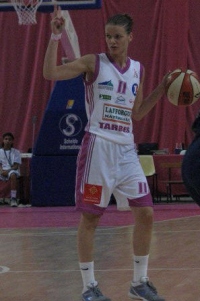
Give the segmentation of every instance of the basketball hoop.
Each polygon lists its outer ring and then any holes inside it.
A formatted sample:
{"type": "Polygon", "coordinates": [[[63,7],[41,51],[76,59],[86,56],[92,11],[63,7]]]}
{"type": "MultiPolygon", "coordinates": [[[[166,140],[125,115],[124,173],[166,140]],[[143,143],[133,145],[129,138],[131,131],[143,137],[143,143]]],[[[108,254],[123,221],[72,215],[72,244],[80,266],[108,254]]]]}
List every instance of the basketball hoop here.
{"type": "Polygon", "coordinates": [[[36,13],[37,9],[42,2],[42,0],[11,0],[12,3],[18,16],[18,20],[20,25],[28,25],[35,24],[37,23],[36,18],[36,13]]]}

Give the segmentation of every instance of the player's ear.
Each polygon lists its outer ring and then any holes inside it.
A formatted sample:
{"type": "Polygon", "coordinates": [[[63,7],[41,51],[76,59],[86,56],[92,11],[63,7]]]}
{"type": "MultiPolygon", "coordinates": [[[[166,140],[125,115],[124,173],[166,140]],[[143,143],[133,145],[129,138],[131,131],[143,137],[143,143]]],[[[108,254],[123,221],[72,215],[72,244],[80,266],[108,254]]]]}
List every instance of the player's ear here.
{"type": "Polygon", "coordinates": [[[133,35],[132,31],[129,35],[129,41],[131,42],[133,39],[133,35]]]}

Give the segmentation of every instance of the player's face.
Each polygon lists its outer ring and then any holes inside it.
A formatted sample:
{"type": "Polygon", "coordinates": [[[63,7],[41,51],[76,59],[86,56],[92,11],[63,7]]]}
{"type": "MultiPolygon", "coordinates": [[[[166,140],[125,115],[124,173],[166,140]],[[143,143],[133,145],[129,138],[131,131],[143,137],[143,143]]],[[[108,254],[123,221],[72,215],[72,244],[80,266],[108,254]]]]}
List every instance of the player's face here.
{"type": "Polygon", "coordinates": [[[128,46],[130,42],[132,39],[132,33],[128,34],[126,32],[124,27],[122,26],[120,26],[108,24],[107,26],[106,24],[105,30],[106,42],[111,55],[122,55],[127,53],[128,46]]]}

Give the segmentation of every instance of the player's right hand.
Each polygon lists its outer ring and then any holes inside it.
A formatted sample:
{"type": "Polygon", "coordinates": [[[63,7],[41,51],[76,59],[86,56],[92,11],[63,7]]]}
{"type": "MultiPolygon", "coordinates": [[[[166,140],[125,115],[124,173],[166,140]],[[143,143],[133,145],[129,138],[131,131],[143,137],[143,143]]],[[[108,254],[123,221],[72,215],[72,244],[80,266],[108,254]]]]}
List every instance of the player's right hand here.
{"type": "Polygon", "coordinates": [[[51,25],[52,32],[55,34],[59,34],[62,33],[63,30],[65,26],[65,20],[62,16],[61,12],[61,8],[56,6],[54,6],[54,11],[51,16],[52,16],[51,25]]]}

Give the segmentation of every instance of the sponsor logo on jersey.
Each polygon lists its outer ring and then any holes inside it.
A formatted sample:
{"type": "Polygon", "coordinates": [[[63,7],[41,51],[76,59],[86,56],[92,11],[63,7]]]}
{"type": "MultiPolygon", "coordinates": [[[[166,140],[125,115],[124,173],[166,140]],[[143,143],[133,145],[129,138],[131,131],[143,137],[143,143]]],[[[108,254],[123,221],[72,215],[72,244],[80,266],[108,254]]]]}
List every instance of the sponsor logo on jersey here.
{"type": "Polygon", "coordinates": [[[137,94],[138,88],[138,84],[136,83],[134,83],[132,87],[132,92],[135,97],[137,94]]]}
{"type": "Polygon", "coordinates": [[[113,85],[111,79],[110,81],[106,81],[104,82],[98,83],[98,87],[99,89],[103,89],[111,91],[113,90],[113,85]]]}
{"type": "Polygon", "coordinates": [[[110,95],[100,94],[99,97],[99,99],[104,100],[111,100],[111,96],[110,95]]]}
{"type": "Polygon", "coordinates": [[[115,102],[115,103],[120,104],[126,105],[125,104],[125,98],[121,96],[119,96],[119,98],[118,96],[115,102]]]}
{"type": "Polygon", "coordinates": [[[102,186],[98,185],[89,184],[85,183],[84,188],[84,202],[94,204],[100,204],[102,191],[102,186]]]}
{"type": "Polygon", "coordinates": [[[103,111],[103,115],[102,119],[106,121],[112,121],[120,123],[122,123],[130,125],[131,113],[132,112],[131,109],[128,109],[124,107],[115,106],[107,104],[104,104],[103,111]]]}

